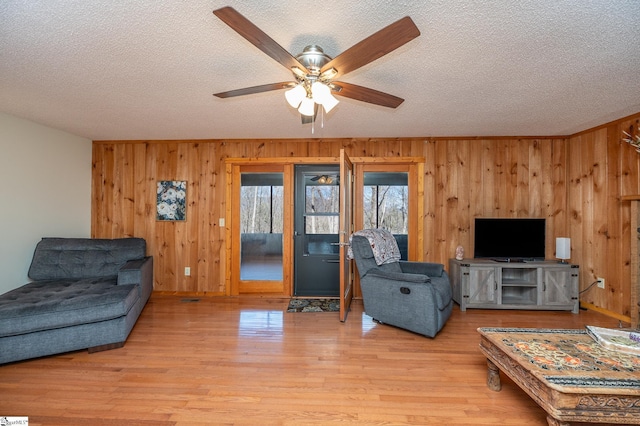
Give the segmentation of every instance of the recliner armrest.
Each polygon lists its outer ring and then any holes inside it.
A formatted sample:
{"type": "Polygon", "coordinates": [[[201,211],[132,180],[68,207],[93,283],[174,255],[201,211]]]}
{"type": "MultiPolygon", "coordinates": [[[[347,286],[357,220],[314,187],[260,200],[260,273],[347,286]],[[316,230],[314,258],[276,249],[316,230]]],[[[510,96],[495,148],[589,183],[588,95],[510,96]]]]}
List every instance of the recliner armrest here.
{"type": "Polygon", "coordinates": [[[429,276],[423,274],[405,273],[392,272],[376,269],[371,269],[364,275],[375,276],[380,277],[396,281],[413,282],[418,283],[425,283],[430,282],[429,276]]]}
{"type": "Polygon", "coordinates": [[[404,261],[400,261],[399,264],[403,272],[408,273],[417,274],[421,274],[434,277],[438,277],[442,276],[444,269],[444,265],[439,263],[424,262],[404,261]]]}

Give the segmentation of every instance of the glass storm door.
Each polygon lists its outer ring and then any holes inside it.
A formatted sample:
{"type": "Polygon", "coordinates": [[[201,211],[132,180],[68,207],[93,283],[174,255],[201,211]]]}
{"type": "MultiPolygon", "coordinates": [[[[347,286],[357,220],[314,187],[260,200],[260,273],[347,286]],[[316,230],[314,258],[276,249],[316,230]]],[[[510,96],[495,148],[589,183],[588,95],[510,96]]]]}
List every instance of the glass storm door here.
{"type": "Polygon", "coordinates": [[[283,277],[283,178],[282,173],[243,173],[241,177],[240,210],[240,254],[241,260],[240,281],[262,280],[267,281],[282,281],[283,277]]]}
{"type": "Polygon", "coordinates": [[[338,165],[298,165],[295,169],[294,246],[294,296],[317,296],[338,297],[340,288],[339,248],[340,178],[338,165]]]}
{"type": "Polygon", "coordinates": [[[291,269],[286,262],[290,257],[291,246],[285,235],[291,235],[291,227],[286,223],[292,219],[286,207],[292,203],[286,199],[291,195],[287,188],[286,167],[270,165],[242,165],[229,167],[229,176],[233,194],[229,216],[231,234],[230,255],[230,286],[229,295],[267,293],[285,295],[290,295],[290,288],[287,284],[291,269]]]}

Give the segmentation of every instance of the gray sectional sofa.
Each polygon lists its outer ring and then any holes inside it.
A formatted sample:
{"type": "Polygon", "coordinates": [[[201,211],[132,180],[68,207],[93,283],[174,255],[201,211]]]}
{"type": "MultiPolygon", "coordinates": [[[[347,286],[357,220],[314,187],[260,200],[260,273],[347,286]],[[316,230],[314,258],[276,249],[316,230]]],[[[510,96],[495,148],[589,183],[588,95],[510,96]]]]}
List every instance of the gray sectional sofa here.
{"type": "Polygon", "coordinates": [[[107,239],[43,238],[36,247],[28,274],[32,282],[0,295],[0,364],[71,351],[87,349],[91,352],[123,346],[151,294],[153,286],[153,258],[146,256],[146,240],[139,238],[107,239]]]}

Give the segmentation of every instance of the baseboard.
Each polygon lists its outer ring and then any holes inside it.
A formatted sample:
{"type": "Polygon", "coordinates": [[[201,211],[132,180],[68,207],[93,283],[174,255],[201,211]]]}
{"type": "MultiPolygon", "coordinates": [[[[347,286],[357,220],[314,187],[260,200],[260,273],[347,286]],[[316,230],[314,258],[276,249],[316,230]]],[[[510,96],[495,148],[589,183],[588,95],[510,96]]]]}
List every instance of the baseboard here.
{"type": "Polygon", "coordinates": [[[580,307],[586,309],[601,313],[605,315],[619,320],[627,323],[631,324],[631,320],[630,316],[622,315],[618,313],[614,312],[608,310],[586,302],[580,302],[580,307]]]}
{"type": "Polygon", "coordinates": [[[154,290],[151,294],[162,296],[170,296],[193,297],[219,297],[226,296],[226,294],[221,292],[209,292],[205,291],[203,292],[181,291],[166,291],[154,290]]]}

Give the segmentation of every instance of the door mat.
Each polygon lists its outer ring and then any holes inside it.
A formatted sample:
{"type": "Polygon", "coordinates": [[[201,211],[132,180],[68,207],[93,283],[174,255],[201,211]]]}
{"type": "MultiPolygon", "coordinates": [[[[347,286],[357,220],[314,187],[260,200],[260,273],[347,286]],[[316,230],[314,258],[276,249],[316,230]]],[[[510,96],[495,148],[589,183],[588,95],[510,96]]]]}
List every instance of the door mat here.
{"type": "Polygon", "coordinates": [[[305,299],[295,298],[290,300],[287,310],[287,312],[339,312],[340,308],[340,303],[339,299],[305,299]]]}

